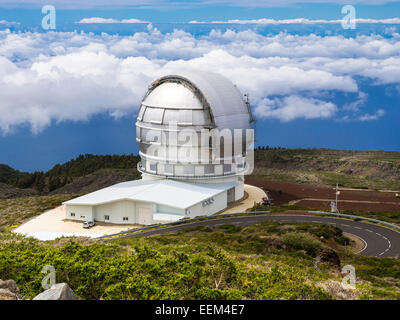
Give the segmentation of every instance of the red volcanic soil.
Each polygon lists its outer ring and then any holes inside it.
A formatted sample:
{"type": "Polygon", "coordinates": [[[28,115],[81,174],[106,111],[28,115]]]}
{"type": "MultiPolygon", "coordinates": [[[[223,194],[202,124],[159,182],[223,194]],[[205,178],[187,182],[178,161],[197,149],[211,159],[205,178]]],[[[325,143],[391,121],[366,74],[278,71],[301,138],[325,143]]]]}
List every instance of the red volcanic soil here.
{"type": "MultiPolygon", "coordinates": [[[[378,212],[400,212],[400,204],[371,203],[346,202],[341,202],[339,199],[338,203],[338,207],[340,211],[347,210],[359,211],[378,212]]],[[[297,202],[295,205],[308,208],[324,210],[325,211],[330,210],[329,202],[325,201],[303,200],[297,202]]]]}
{"type": "MultiPolygon", "coordinates": [[[[309,199],[311,200],[302,200],[296,203],[296,205],[314,209],[319,209],[330,210],[329,202],[335,199],[335,188],[317,185],[299,184],[289,182],[273,181],[246,177],[245,182],[247,184],[254,185],[262,188],[270,193],[273,205],[287,204],[290,200],[309,199]]],[[[340,210],[354,210],[378,212],[400,212],[400,199],[395,197],[395,192],[381,192],[373,190],[340,190],[338,206],[340,210]],[[347,200],[345,203],[340,200],[347,200]]]]}

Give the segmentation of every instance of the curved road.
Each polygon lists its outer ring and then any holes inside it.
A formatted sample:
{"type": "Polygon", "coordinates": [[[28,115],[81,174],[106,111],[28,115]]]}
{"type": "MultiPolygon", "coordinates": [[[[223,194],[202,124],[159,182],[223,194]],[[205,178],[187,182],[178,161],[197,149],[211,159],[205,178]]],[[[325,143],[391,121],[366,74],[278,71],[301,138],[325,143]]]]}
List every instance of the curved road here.
{"type": "Polygon", "coordinates": [[[339,218],[325,217],[310,215],[289,215],[291,214],[273,215],[269,214],[267,215],[254,215],[222,218],[206,220],[146,231],[124,235],[118,238],[159,235],[191,227],[200,226],[216,226],[226,224],[231,224],[239,226],[244,226],[265,221],[270,221],[320,223],[337,226],[345,232],[352,234],[362,239],[366,246],[358,253],[369,256],[384,257],[392,257],[400,254],[400,233],[391,229],[374,224],[339,218]]]}

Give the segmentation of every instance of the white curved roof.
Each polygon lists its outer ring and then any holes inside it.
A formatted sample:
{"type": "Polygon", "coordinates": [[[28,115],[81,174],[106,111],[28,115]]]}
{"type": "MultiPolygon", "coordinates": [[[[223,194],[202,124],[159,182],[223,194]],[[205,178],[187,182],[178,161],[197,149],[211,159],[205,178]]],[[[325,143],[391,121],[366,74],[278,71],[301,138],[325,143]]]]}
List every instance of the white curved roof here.
{"type": "Polygon", "coordinates": [[[201,103],[192,90],[180,84],[171,82],[165,82],[158,86],[146,97],[142,103],[146,106],[153,107],[160,107],[172,109],[204,109],[201,103]]]}
{"type": "Polygon", "coordinates": [[[155,180],[137,180],[119,183],[111,186],[62,203],[68,205],[86,205],[93,206],[123,200],[128,200],[152,203],[183,209],[186,209],[200,202],[223,192],[236,186],[236,182],[213,184],[200,183],[196,184],[167,179],[155,180]]]}
{"type": "Polygon", "coordinates": [[[251,117],[248,109],[239,90],[233,84],[230,80],[218,74],[198,70],[194,71],[184,71],[163,77],[154,82],[154,86],[151,92],[144,99],[143,104],[148,106],[164,108],[191,109],[205,109],[209,106],[215,125],[221,129],[225,128],[232,129],[243,129],[250,128],[250,121],[251,117]],[[198,89],[206,100],[207,107],[184,83],[185,82],[198,89]]]}

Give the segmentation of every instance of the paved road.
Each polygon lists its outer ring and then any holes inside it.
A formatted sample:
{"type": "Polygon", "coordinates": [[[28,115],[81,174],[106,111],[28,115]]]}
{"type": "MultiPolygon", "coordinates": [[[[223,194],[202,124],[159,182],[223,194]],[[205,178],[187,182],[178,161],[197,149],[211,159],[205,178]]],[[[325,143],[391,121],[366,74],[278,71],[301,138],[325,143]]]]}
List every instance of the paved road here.
{"type": "Polygon", "coordinates": [[[392,257],[400,254],[400,233],[388,228],[368,223],[338,218],[325,217],[310,215],[291,215],[287,214],[281,215],[255,215],[221,218],[201,221],[168,227],[135,233],[129,234],[122,237],[133,237],[159,235],[174,231],[196,226],[216,226],[226,224],[231,224],[239,226],[243,226],[266,221],[298,222],[319,223],[334,225],[346,232],[352,234],[360,238],[366,245],[359,253],[369,256],[384,257],[392,257]]]}

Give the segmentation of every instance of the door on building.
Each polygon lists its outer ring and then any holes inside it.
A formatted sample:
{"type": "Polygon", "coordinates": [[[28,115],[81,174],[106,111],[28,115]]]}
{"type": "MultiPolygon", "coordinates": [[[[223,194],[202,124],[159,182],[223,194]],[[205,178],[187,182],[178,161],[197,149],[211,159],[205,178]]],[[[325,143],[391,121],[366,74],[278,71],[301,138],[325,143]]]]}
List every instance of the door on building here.
{"type": "Polygon", "coordinates": [[[232,188],[228,190],[227,193],[227,202],[230,203],[235,201],[235,188],[232,188]]]}
{"type": "Polygon", "coordinates": [[[138,224],[145,225],[149,225],[153,223],[152,214],[152,210],[148,208],[138,208],[138,224]]]}

